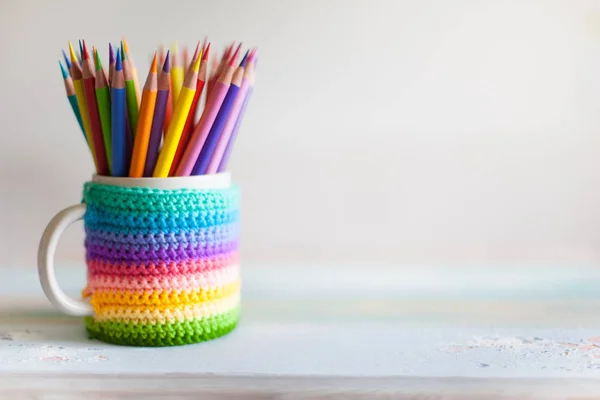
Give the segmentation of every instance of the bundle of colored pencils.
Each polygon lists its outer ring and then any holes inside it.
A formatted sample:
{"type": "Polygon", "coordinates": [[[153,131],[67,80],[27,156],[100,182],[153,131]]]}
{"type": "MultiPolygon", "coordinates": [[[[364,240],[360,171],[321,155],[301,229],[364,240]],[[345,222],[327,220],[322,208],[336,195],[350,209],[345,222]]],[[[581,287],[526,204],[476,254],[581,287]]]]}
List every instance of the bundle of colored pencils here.
{"type": "Polygon", "coordinates": [[[256,49],[248,50],[239,62],[241,45],[232,44],[226,48],[218,62],[213,58],[213,68],[208,69],[210,43],[198,44],[190,61],[188,51],[184,48],[182,60],[178,59],[176,43],[172,51],[156,50],[144,86],[140,88],[137,70],[130,54],[127,42],[123,39],[119,48],[109,44],[109,65],[107,75],[96,47],[89,50],[84,40],[79,42],[79,55],[69,41],[69,57],[63,50],[64,64],[59,61],[69,102],[91,153],[98,175],[122,177],[165,177],[211,174],[225,171],[254,86],[254,72],[257,56],[256,49]],[[206,86],[206,99],[204,109],[200,105],[200,99],[206,86]]]}

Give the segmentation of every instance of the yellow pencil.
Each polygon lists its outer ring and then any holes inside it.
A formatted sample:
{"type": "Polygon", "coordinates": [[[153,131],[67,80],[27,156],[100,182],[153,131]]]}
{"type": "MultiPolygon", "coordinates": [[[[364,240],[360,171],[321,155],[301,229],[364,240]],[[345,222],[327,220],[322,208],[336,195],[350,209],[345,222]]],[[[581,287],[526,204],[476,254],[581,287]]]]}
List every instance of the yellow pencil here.
{"type": "Polygon", "coordinates": [[[166,133],[163,146],[161,150],[153,173],[153,177],[159,177],[166,178],[168,176],[183,129],[195,94],[201,57],[197,57],[192,69],[186,78],[175,106],[170,124],[166,133]]]}
{"type": "Polygon", "coordinates": [[[171,52],[171,58],[172,62],[171,69],[171,81],[172,103],[177,105],[177,101],[180,91],[181,91],[184,78],[184,71],[178,58],[177,49],[177,42],[174,42],[171,52]]]}
{"type": "Polygon", "coordinates": [[[141,90],[139,82],[138,71],[130,54],[128,44],[124,36],[122,40],[123,44],[123,49],[126,54],[128,60],[130,65],[133,79],[134,83],[134,88],[136,93],[136,97],[138,104],[139,109],[141,102],[141,90]]]}
{"type": "Polygon", "coordinates": [[[96,159],[93,142],[90,117],[87,105],[83,81],[83,73],[77,57],[70,41],[68,41],[71,61],[71,68],[72,78],[76,96],[78,106],[80,111],[85,134],[88,145],[91,151],[94,162],[96,165],[96,159]]]}

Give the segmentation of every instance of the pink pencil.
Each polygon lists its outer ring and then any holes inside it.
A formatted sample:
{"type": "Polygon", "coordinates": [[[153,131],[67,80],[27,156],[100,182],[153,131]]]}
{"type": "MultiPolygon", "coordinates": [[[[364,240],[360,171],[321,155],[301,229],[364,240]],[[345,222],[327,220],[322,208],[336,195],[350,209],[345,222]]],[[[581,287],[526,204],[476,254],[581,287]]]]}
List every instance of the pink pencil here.
{"type": "Polygon", "coordinates": [[[246,96],[250,87],[254,85],[254,65],[253,67],[255,53],[253,52],[247,57],[249,58],[242,61],[241,67],[245,67],[244,76],[239,90],[237,94],[224,127],[221,135],[218,141],[206,170],[206,174],[211,174],[217,172],[234,127],[239,116],[246,96]]]}
{"type": "Polygon", "coordinates": [[[228,66],[223,70],[215,84],[203,112],[199,122],[193,129],[192,136],[176,171],[175,176],[189,176],[191,173],[221,106],[229,88],[233,75],[237,57],[241,48],[239,46],[228,66]]]}

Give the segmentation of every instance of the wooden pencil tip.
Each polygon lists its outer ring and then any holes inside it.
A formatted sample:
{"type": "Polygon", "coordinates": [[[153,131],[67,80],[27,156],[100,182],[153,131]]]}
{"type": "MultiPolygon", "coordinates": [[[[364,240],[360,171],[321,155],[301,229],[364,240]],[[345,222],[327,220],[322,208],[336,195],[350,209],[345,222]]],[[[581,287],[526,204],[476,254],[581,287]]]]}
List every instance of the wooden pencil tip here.
{"type": "Polygon", "coordinates": [[[63,57],[66,65],[68,69],[71,69],[71,63],[69,58],[63,49],[62,51],[61,49],[63,57]]]}
{"type": "Polygon", "coordinates": [[[174,41],[172,45],[172,47],[171,51],[173,55],[173,57],[175,57],[177,53],[178,49],[178,45],[177,41],[174,41]]]}
{"type": "Polygon", "coordinates": [[[68,79],[66,78],[70,75],[69,74],[62,62],[59,59],[59,63],[61,70],[63,78],[64,79],[68,79]]]}
{"type": "Polygon", "coordinates": [[[162,67],[163,72],[168,73],[170,70],[170,52],[168,49],[165,56],[164,64],[163,62],[163,69],[162,67]]]}
{"type": "Polygon", "coordinates": [[[195,61],[194,62],[193,67],[192,69],[194,73],[198,72],[199,70],[200,63],[201,61],[201,57],[196,57],[195,61]]]}
{"type": "Polygon", "coordinates": [[[124,49],[124,45],[122,40],[121,42],[121,46],[120,50],[121,56],[122,61],[123,61],[127,60],[126,53],[124,49]]]}
{"type": "Polygon", "coordinates": [[[229,62],[229,66],[235,66],[237,58],[241,49],[242,43],[240,43],[237,48],[233,56],[232,57],[229,62]]]}
{"type": "Polygon", "coordinates": [[[95,67],[96,71],[98,71],[102,69],[102,66],[99,54],[97,50],[95,50],[95,67]]]}
{"type": "MultiPolygon", "coordinates": [[[[194,60],[200,56],[201,46],[200,42],[199,40],[192,59],[194,60]]],[[[202,48],[203,50],[203,47],[202,48]]]]}
{"type": "Polygon", "coordinates": [[[121,52],[117,52],[116,59],[115,67],[115,71],[121,71],[122,69],[122,59],[121,52]]]}
{"type": "Polygon", "coordinates": [[[115,56],[112,44],[109,41],[109,64],[112,65],[115,61],[115,56]]]}
{"type": "Polygon", "coordinates": [[[86,44],[84,39],[82,42],[83,44],[83,54],[82,52],[83,59],[88,60],[90,58],[86,44]]]}
{"type": "Polygon", "coordinates": [[[74,51],[71,41],[68,41],[70,54],[72,64],[78,61],[77,57],[74,51]]]}
{"type": "Polygon", "coordinates": [[[122,42],[124,49],[125,53],[129,54],[129,49],[128,44],[126,40],[125,36],[122,37],[122,42]]]}
{"type": "Polygon", "coordinates": [[[206,47],[203,51],[202,60],[204,61],[208,61],[210,48],[211,43],[209,42],[206,47]]]}
{"type": "Polygon", "coordinates": [[[240,66],[243,67],[245,67],[246,63],[246,61],[248,57],[250,50],[247,50],[247,51],[244,56],[241,62],[240,61],[240,66]]]}
{"type": "Polygon", "coordinates": [[[150,69],[150,72],[156,74],[157,72],[157,50],[156,52],[155,50],[154,55],[150,69]]]}

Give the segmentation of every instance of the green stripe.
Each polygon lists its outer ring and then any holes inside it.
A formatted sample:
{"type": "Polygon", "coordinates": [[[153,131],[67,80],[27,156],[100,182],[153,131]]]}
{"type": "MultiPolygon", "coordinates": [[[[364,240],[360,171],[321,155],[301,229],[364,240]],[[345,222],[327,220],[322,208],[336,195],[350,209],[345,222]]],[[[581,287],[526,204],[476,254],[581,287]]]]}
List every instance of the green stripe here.
{"type": "Polygon", "coordinates": [[[96,93],[98,106],[105,146],[109,169],[112,173],[112,141],[111,118],[111,109],[109,89],[108,87],[96,89],[96,93]]]}
{"type": "Polygon", "coordinates": [[[90,339],[95,339],[105,342],[123,345],[151,347],[174,346],[203,342],[223,336],[231,331],[237,326],[240,316],[240,310],[239,306],[230,312],[204,319],[173,323],[158,324],[108,321],[98,322],[91,317],[85,317],[85,324],[90,339]]]}

